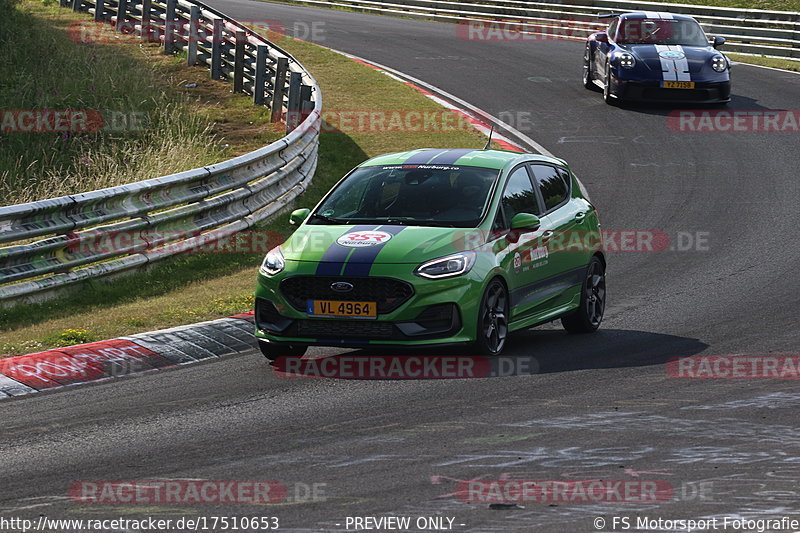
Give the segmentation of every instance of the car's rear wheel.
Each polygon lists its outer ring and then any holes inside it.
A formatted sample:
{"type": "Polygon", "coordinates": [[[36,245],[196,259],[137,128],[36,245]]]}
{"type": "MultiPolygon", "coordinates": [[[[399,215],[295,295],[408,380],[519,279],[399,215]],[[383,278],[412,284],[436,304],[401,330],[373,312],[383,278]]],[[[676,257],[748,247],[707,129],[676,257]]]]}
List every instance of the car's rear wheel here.
{"type": "Polygon", "coordinates": [[[606,298],[605,269],[603,262],[595,255],[590,261],[587,267],[587,273],[583,283],[579,308],[574,312],[560,319],[563,326],[569,333],[588,333],[596,331],[602,322],[605,308],[606,298]]]}
{"type": "Polygon", "coordinates": [[[592,77],[591,66],[591,51],[590,46],[591,45],[587,44],[585,50],[584,56],[583,71],[583,76],[582,80],[583,84],[586,89],[594,90],[596,86],[593,81],[592,77]]]}
{"type": "Polygon", "coordinates": [[[509,303],[508,294],[505,286],[498,278],[491,280],[484,293],[478,315],[476,338],[474,345],[479,353],[485,355],[497,355],[501,353],[505,346],[508,330],[509,303]]]}
{"type": "Polygon", "coordinates": [[[273,361],[279,357],[283,356],[296,357],[300,357],[306,353],[308,347],[303,345],[292,345],[294,344],[285,345],[268,343],[259,341],[258,343],[260,351],[268,360],[273,361]]]}

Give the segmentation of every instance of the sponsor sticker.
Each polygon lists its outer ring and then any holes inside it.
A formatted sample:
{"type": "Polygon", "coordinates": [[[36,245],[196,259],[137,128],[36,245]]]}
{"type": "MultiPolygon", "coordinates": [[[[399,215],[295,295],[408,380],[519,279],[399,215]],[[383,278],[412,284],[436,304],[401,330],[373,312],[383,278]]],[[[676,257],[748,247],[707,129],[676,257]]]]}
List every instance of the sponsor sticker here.
{"type": "Polygon", "coordinates": [[[386,232],[378,231],[355,231],[343,235],[336,240],[337,244],[346,247],[359,248],[380,245],[385,243],[392,238],[392,235],[386,232]]]}
{"type": "Polygon", "coordinates": [[[671,60],[675,60],[682,59],[686,57],[684,53],[680,51],[668,50],[659,52],[659,56],[663,58],[671,60]]]}

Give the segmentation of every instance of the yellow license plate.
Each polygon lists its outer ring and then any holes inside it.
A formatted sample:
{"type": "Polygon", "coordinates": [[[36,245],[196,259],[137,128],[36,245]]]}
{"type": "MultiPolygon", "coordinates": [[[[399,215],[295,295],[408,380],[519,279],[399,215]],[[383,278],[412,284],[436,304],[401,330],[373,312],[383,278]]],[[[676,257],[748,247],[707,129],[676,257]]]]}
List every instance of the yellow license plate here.
{"type": "Polygon", "coordinates": [[[377,302],[332,301],[328,300],[308,300],[307,311],[309,315],[358,318],[376,318],[377,314],[377,302]]]}
{"type": "Polygon", "coordinates": [[[695,82],[687,81],[662,81],[662,88],[681,89],[695,89],[695,82]]]}

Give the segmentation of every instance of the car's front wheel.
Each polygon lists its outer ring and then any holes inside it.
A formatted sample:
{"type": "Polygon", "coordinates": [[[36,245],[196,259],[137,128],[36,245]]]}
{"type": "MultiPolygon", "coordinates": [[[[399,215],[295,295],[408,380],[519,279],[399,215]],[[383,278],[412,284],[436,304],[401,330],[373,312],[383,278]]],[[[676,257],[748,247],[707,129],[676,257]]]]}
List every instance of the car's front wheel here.
{"type": "Polygon", "coordinates": [[[605,81],[603,89],[603,98],[606,104],[611,105],[615,105],[618,103],[618,99],[611,95],[611,69],[607,64],[605,74],[605,81]]]}
{"type": "Polygon", "coordinates": [[[590,261],[587,267],[587,273],[583,283],[579,308],[574,312],[560,319],[563,326],[569,333],[588,333],[596,331],[602,322],[605,308],[606,298],[605,269],[603,262],[595,255],[590,261]]]}
{"type": "Polygon", "coordinates": [[[485,355],[499,355],[504,348],[508,333],[509,300],[505,285],[498,278],[491,280],[484,293],[478,313],[476,337],[474,345],[479,353],[485,355]]]}
{"type": "Polygon", "coordinates": [[[260,351],[268,360],[273,361],[279,357],[283,356],[296,357],[300,357],[304,355],[308,347],[303,345],[285,345],[268,343],[259,341],[258,343],[260,351]]]}
{"type": "Polygon", "coordinates": [[[587,44],[585,50],[584,56],[583,71],[583,79],[582,77],[583,86],[587,89],[594,90],[596,86],[593,81],[592,77],[591,66],[591,51],[590,46],[591,45],[587,44]]]}

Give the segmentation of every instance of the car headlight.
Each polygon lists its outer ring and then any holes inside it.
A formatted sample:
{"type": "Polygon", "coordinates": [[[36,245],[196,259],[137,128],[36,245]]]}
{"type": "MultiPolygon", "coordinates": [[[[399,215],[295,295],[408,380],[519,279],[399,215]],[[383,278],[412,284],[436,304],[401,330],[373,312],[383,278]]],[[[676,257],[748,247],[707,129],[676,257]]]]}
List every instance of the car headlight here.
{"type": "Polygon", "coordinates": [[[720,72],[724,72],[728,67],[728,63],[725,57],[721,55],[716,55],[712,57],[712,67],[715,71],[720,72]]]}
{"type": "Polygon", "coordinates": [[[276,247],[267,253],[260,267],[260,273],[267,276],[273,276],[284,270],[285,266],[285,262],[280,247],[276,247]]]}
{"type": "Polygon", "coordinates": [[[472,267],[475,261],[476,254],[473,250],[435,259],[424,263],[415,269],[414,273],[419,276],[431,279],[439,279],[457,276],[467,273],[472,267]]]}
{"type": "Polygon", "coordinates": [[[635,59],[633,55],[626,52],[617,54],[617,57],[619,64],[622,68],[630,69],[635,66],[635,59]]]}

